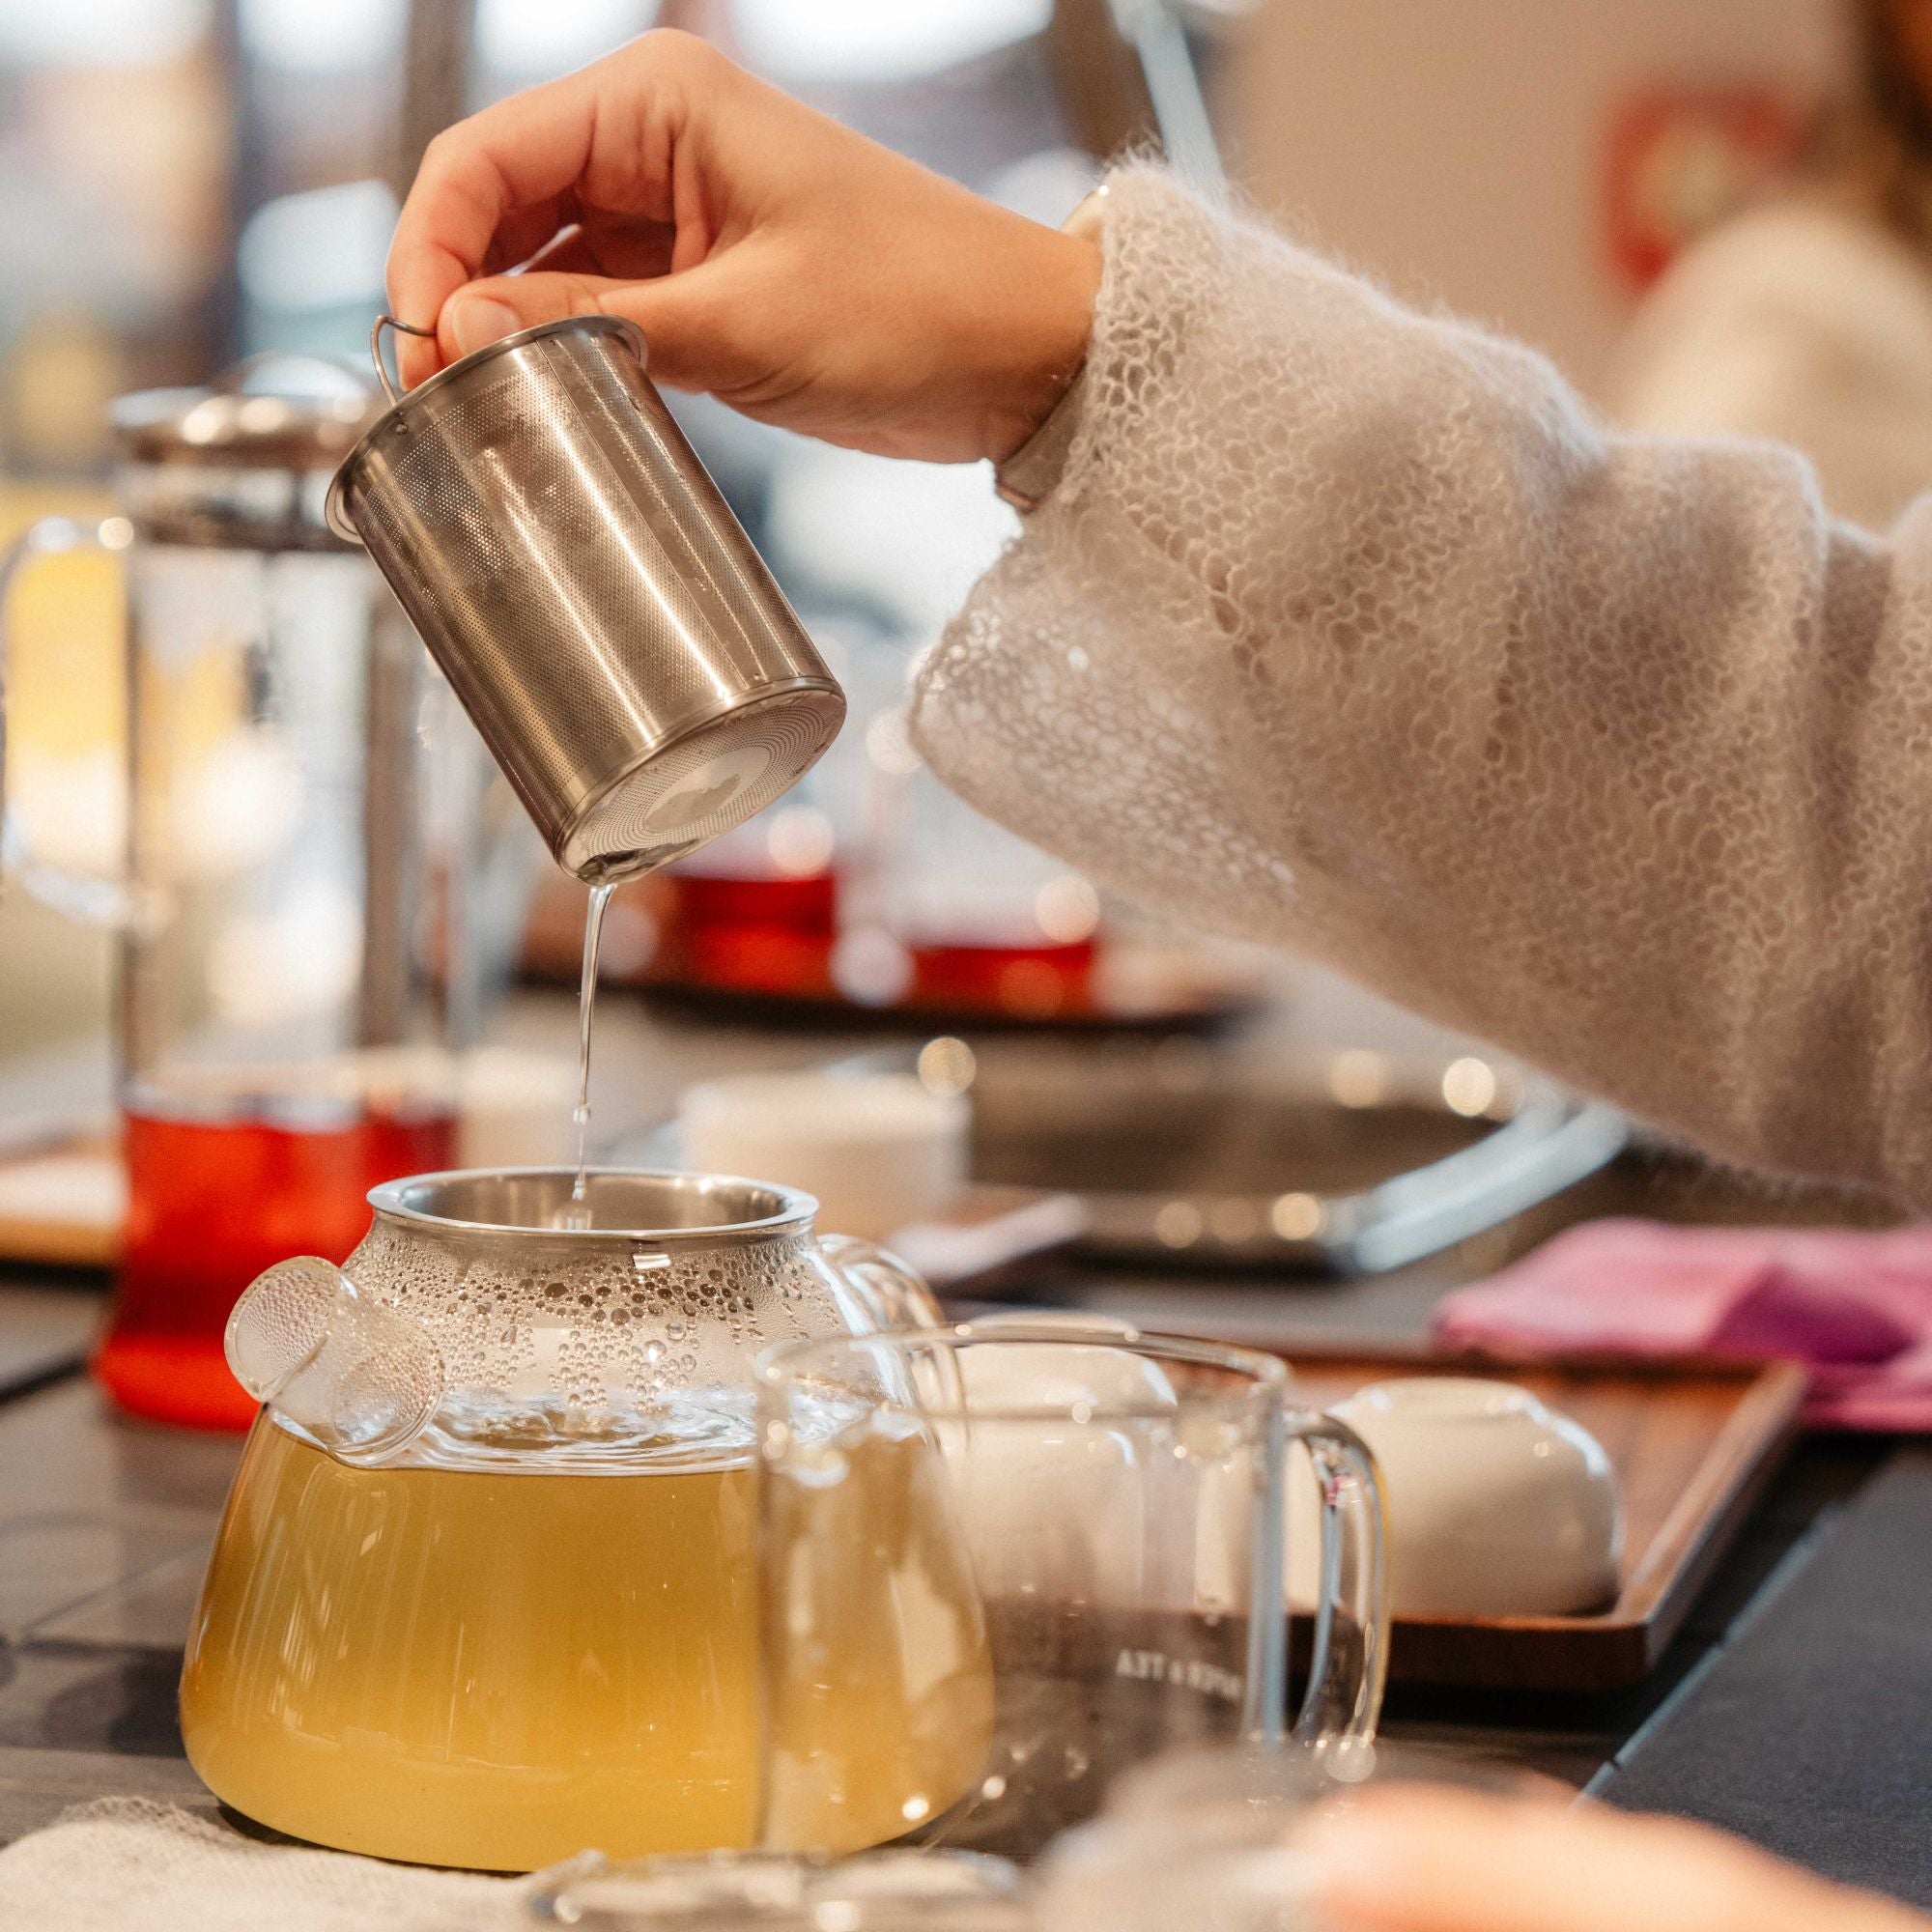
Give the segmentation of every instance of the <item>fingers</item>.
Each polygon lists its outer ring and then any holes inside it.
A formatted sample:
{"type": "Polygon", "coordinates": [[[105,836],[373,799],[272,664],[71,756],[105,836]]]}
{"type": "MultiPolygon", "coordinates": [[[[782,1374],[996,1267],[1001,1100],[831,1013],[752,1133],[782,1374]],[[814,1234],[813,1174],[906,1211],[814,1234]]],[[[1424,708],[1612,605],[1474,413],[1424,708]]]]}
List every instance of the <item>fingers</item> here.
{"type": "MultiPolygon", "coordinates": [[[[468,282],[524,259],[572,218],[580,197],[646,220],[672,220],[671,159],[687,98],[713,85],[721,57],[688,36],[659,31],[563,79],[500,101],[440,134],[430,145],[402,212],[389,255],[386,283],[392,313],[422,326],[437,323],[447,299],[468,282]]],[[[429,345],[418,343],[405,351],[404,376],[417,382],[435,365],[429,345]]]]}
{"type": "Polygon", "coordinates": [[[527,208],[510,210],[500,221],[478,270],[487,275],[505,273],[547,254],[562,233],[577,228],[581,213],[575,193],[567,192],[546,198],[527,208]]]}
{"type": "Polygon", "coordinates": [[[440,320],[438,348],[446,362],[519,330],[572,316],[613,314],[635,323],[645,336],[653,379],[675,386],[694,389],[727,386],[743,375],[734,346],[739,331],[724,325],[721,301],[725,282],[734,278],[720,267],[710,266],[640,282],[569,270],[539,270],[480,281],[463,288],[445,304],[440,320]]]}
{"type": "Polygon", "coordinates": [[[524,270],[566,271],[628,281],[645,279],[670,271],[675,238],[669,225],[625,220],[593,210],[580,222],[553,237],[540,252],[524,264],[524,270]]]}
{"type": "Polygon", "coordinates": [[[1317,1821],[1308,1837],[1320,1899],[1328,1918],[1347,1932],[1815,1932],[1826,1924],[1840,1932],[1924,1932],[1925,1920],[1885,1901],[1841,1889],[1715,1832],[1674,1821],[1633,1817],[1601,1807],[1502,1800],[1462,1791],[1392,1786],[1368,1792],[1317,1821]]]}
{"type": "MultiPolygon", "coordinates": [[[[446,131],[430,144],[400,217],[388,259],[387,285],[392,313],[418,326],[434,326],[449,295],[482,271],[506,217],[521,210],[544,211],[572,190],[584,170],[595,123],[582,74],[507,99],[446,131]]],[[[405,375],[419,381],[419,373],[406,366],[405,375]]]]}
{"type": "Polygon", "coordinates": [[[577,315],[609,312],[615,285],[590,274],[567,271],[536,271],[477,281],[460,290],[442,308],[438,324],[438,347],[444,361],[455,360],[520,329],[577,315]]]}

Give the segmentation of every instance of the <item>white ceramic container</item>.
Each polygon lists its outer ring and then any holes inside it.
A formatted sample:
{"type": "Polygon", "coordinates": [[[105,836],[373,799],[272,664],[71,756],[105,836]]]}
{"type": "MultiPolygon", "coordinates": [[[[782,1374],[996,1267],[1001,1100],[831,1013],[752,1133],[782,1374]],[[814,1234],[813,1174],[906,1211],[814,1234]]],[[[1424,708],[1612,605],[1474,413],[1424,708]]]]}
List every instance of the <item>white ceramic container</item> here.
{"type": "MultiPolygon", "coordinates": [[[[1398,1617],[1450,1619],[1579,1613],[1605,1606],[1616,1595],[1623,1538],[1622,1512],[1611,1463],[1600,1443],[1580,1426],[1513,1382],[1456,1377],[1420,1377],[1390,1379],[1362,1389],[1331,1411],[1363,1437],[1379,1465],[1388,1519],[1391,1606],[1398,1617]]],[[[1292,1599],[1299,1605],[1314,1599],[1317,1496],[1306,1464],[1291,1490],[1290,1576],[1292,1599]]]]}

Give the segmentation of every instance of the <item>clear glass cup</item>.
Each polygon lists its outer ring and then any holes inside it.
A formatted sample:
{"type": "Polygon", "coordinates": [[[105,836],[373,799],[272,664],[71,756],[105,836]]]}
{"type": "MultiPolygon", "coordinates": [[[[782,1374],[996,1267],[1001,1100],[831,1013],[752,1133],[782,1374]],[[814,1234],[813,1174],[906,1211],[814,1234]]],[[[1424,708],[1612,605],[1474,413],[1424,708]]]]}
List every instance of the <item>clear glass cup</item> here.
{"type": "Polygon", "coordinates": [[[878,797],[869,815],[879,834],[875,857],[878,921],[901,953],[904,983],[894,1003],[945,1011],[981,1011],[1022,1019],[1068,1018],[1091,1010],[1103,944],[1098,897],[1090,884],[1053,857],[997,826],[946,788],[921,764],[898,770],[888,762],[877,767],[878,797]]]}
{"type": "Polygon", "coordinates": [[[1290,1441],[1305,1443],[1321,1477],[1322,1592],[1316,1615],[1314,1675],[1293,1733],[1323,1751],[1349,1750],[1373,1735],[1384,1677],[1385,1621],[1380,1502],[1369,1455],[1343,1424],[1291,1404],[1287,1367],[1270,1355],[1179,1338],[999,1321],[788,1346],[763,1355],[757,1373],[765,1747],[760,1842],[775,1849],[843,1852],[902,1837],[1026,1858],[1096,1809],[1121,1772],[1173,1747],[1287,1736],[1283,1475],[1290,1441]],[[891,1711],[897,1728],[884,1733],[867,1714],[891,1711]],[[853,1630],[872,1634],[855,1655],[853,1630]]]}

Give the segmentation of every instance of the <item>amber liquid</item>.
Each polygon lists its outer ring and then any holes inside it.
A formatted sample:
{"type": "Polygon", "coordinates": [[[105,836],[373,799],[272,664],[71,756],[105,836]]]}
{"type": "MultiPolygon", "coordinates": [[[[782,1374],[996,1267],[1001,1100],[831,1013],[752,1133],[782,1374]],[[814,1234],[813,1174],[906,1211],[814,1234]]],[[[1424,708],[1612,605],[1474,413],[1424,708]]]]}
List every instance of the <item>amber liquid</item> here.
{"type": "Polygon", "coordinates": [[[244,1430],[258,1406],[232,1378],[223,1356],[224,1323],[240,1293],[266,1267],[292,1255],[314,1254],[340,1263],[359,1241],[368,1225],[367,1191],[384,1180],[454,1164],[456,1120],[443,1108],[398,1113],[358,1107],[329,1125],[289,1125],[256,1118],[213,1119],[176,1115],[136,1102],[124,1110],[124,1145],[129,1190],[122,1266],[108,1325],[93,1356],[93,1373],[123,1409],[158,1420],[200,1428],[244,1430]]]}
{"type": "MultiPolygon", "coordinates": [[[[184,1736],[193,1767],[222,1800],[260,1822],[307,1840],[391,1859],[499,1870],[530,1870],[593,1845],[616,1857],[752,1845],[762,1807],[755,1472],[747,1463],[623,1474],[529,1473],[530,1466],[350,1468],[263,1420],[251,1439],[218,1536],[187,1654],[181,1699],[184,1736]]],[[[828,1587],[818,1643],[799,1649],[772,1708],[778,1762],[815,1767],[773,1825],[781,1842],[847,1850],[890,1839],[951,1804],[978,1777],[991,1736],[991,1687],[983,1628],[963,1555],[929,1504],[927,1452],[902,1442],[854,1460],[838,1522],[868,1547],[821,1550],[828,1587]]]]}

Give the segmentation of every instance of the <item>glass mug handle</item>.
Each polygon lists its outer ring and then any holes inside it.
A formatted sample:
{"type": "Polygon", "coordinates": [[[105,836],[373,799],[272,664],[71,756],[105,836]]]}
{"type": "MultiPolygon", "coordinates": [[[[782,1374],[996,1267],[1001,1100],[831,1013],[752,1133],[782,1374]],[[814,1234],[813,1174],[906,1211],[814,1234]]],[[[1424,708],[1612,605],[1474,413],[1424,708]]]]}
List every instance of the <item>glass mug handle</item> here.
{"type": "Polygon", "coordinates": [[[1308,1683],[1293,1730],[1296,1741],[1337,1757],[1337,1771],[1347,1776],[1346,1761],[1373,1745],[1387,1676],[1388,1614],[1384,1506],[1374,1460],[1364,1441],[1345,1424],[1321,1412],[1289,1410],[1284,1415],[1287,1437],[1305,1446],[1313,1464],[1320,1501],[1320,1564],[1308,1683]]]}
{"type": "Polygon", "coordinates": [[[943,1326],[944,1317],[936,1297],[922,1276],[889,1251],[853,1236],[832,1234],[819,1236],[818,1245],[827,1263],[852,1287],[881,1330],[943,1326]]]}
{"type": "Polygon", "coordinates": [[[128,520],[117,516],[92,523],[58,515],[36,519],[0,556],[0,870],[14,876],[34,898],[78,923],[116,928],[128,923],[132,900],[122,884],[74,873],[37,859],[30,849],[19,812],[6,810],[6,678],[11,651],[4,617],[7,598],[15,579],[32,560],[87,547],[114,554],[127,550],[133,536],[128,520]]]}

